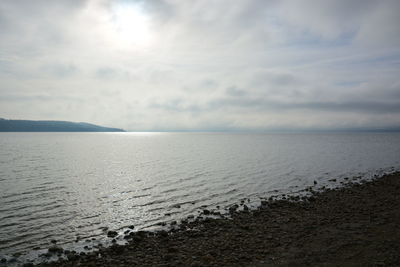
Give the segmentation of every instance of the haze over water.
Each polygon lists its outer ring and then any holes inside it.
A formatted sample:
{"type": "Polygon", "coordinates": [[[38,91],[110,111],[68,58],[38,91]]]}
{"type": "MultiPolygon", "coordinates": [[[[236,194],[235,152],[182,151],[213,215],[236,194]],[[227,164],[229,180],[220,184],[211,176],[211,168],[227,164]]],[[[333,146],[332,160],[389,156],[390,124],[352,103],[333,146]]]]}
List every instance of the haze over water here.
{"type": "Polygon", "coordinates": [[[132,224],[137,229],[154,229],[157,223],[178,220],[190,214],[196,214],[203,204],[212,209],[219,205],[223,208],[249,196],[256,204],[260,197],[301,190],[317,181],[319,186],[330,184],[329,179],[350,177],[360,175],[369,177],[386,171],[398,170],[400,166],[400,133],[283,134],[194,133],[0,133],[0,256],[9,255],[16,252],[26,253],[37,247],[47,248],[53,238],[66,247],[71,246],[79,235],[82,239],[93,238],[106,241],[104,227],[114,230],[122,230],[132,224]]]}

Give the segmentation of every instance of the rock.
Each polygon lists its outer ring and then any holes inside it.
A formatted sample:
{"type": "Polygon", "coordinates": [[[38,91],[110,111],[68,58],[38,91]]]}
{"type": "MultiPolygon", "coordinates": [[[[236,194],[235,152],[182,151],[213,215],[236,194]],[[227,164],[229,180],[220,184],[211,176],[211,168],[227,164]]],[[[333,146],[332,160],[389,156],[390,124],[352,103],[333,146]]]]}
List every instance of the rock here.
{"type": "Polygon", "coordinates": [[[112,239],[112,241],[111,242],[115,244],[117,242],[116,239],[112,239]]]}
{"type": "Polygon", "coordinates": [[[229,212],[232,213],[236,211],[239,206],[236,204],[230,207],[229,208],[229,212]]]}
{"type": "Polygon", "coordinates": [[[201,267],[202,266],[200,262],[199,261],[195,261],[191,263],[190,266],[191,267],[201,267]]]}
{"type": "Polygon", "coordinates": [[[125,247],[120,245],[113,245],[111,248],[114,253],[118,255],[123,253],[125,249],[125,247]]]}
{"type": "Polygon", "coordinates": [[[108,237],[112,238],[117,236],[119,234],[115,231],[108,231],[107,234],[108,237]]]}
{"type": "Polygon", "coordinates": [[[7,261],[7,259],[6,258],[2,258],[0,261],[2,263],[6,263],[7,261]]]}
{"type": "Polygon", "coordinates": [[[177,221],[173,221],[169,224],[172,225],[176,225],[177,223],[177,221]]]}
{"type": "Polygon", "coordinates": [[[41,254],[40,257],[50,258],[52,255],[51,253],[47,252],[48,253],[41,254]]]}
{"type": "Polygon", "coordinates": [[[179,251],[177,247],[169,247],[168,249],[168,253],[177,253],[179,251]]]}
{"type": "Polygon", "coordinates": [[[314,180],[314,185],[317,185],[317,181],[314,180]]]}
{"type": "Polygon", "coordinates": [[[331,179],[327,181],[331,182],[336,182],[338,180],[336,179],[331,179]]]}
{"type": "Polygon", "coordinates": [[[249,211],[249,209],[247,205],[243,205],[243,210],[245,211],[249,211]]]}
{"type": "Polygon", "coordinates": [[[67,255],[67,259],[70,261],[76,260],[78,257],[76,254],[73,254],[71,253],[67,255]]]}
{"type": "Polygon", "coordinates": [[[134,225],[131,225],[127,227],[130,229],[134,229],[135,228],[134,225]]]}
{"type": "Polygon", "coordinates": [[[63,252],[63,248],[59,246],[55,245],[53,247],[52,245],[49,249],[48,247],[48,252],[53,253],[61,253],[63,252]]]}
{"type": "Polygon", "coordinates": [[[53,239],[54,240],[51,240],[52,245],[53,244],[56,244],[57,242],[57,241],[53,239]]]}
{"type": "Polygon", "coordinates": [[[19,252],[14,253],[13,254],[12,253],[13,257],[19,258],[17,257],[21,256],[21,253],[19,252]]]}
{"type": "Polygon", "coordinates": [[[25,263],[21,266],[24,267],[33,267],[34,265],[34,264],[30,262],[31,263],[25,263]]]}
{"type": "Polygon", "coordinates": [[[9,262],[10,263],[16,263],[17,262],[17,258],[14,257],[10,259],[9,262]]]}
{"type": "Polygon", "coordinates": [[[205,209],[203,211],[204,216],[205,215],[210,215],[211,213],[209,210],[205,209]]]}
{"type": "Polygon", "coordinates": [[[162,237],[167,237],[168,236],[168,232],[163,230],[161,231],[160,232],[159,230],[158,235],[162,237]]]}

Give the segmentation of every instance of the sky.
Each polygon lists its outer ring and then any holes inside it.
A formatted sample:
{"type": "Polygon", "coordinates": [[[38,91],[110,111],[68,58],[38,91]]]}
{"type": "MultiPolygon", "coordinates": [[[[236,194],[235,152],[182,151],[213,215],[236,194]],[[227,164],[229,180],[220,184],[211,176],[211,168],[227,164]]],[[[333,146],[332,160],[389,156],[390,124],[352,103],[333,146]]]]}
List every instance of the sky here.
{"type": "Polygon", "coordinates": [[[400,1],[396,0],[198,0],[184,0],[0,0],[0,117],[14,119],[82,121],[134,131],[257,131],[283,129],[301,130],[308,129],[383,128],[400,127],[400,1]]]}

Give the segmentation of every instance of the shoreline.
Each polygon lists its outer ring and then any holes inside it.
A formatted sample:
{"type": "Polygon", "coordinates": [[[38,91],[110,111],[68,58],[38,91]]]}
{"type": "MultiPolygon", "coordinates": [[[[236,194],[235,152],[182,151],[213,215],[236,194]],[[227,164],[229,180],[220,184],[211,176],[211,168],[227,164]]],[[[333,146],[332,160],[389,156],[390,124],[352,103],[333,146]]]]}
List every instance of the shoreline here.
{"type": "Polygon", "coordinates": [[[143,231],[133,232],[126,235],[129,243],[125,245],[115,245],[95,251],[79,254],[55,249],[50,253],[63,253],[67,259],[61,259],[55,262],[42,263],[36,266],[75,266],[79,264],[85,266],[228,266],[236,265],[241,266],[283,266],[324,265],[387,266],[400,264],[400,203],[400,171],[359,183],[350,183],[343,187],[317,192],[311,190],[312,194],[302,201],[295,201],[297,197],[277,200],[264,200],[258,209],[237,211],[235,204],[230,210],[231,218],[224,217],[216,219],[207,218],[211,211],[203,210],[205,218],[192,221],[184,221],[169,231],[149,232],[143,231]]]}

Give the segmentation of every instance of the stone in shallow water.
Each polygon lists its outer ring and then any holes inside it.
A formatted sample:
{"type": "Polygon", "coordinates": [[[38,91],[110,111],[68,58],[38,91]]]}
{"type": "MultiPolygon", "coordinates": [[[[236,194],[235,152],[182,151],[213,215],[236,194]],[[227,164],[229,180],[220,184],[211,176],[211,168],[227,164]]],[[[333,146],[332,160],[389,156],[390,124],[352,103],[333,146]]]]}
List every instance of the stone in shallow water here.
{"type": "Polygon", "coordinates": [[[59,246],[55,245],[53,246],[52,246],[48,248],[48,252],[53,253],[61,253],[63,252],[63,248],[59,246]]]}
{"type": "Polygon", "coordinates": [[[119,234],[115,231],[108,231],[107,234],[107,236],[112,238],[117,236],[119,234]]]}

